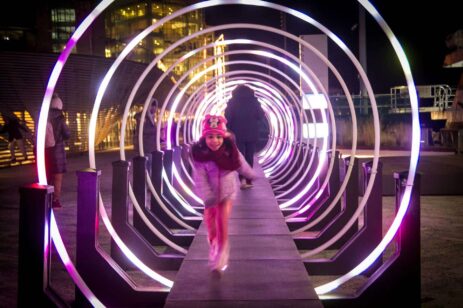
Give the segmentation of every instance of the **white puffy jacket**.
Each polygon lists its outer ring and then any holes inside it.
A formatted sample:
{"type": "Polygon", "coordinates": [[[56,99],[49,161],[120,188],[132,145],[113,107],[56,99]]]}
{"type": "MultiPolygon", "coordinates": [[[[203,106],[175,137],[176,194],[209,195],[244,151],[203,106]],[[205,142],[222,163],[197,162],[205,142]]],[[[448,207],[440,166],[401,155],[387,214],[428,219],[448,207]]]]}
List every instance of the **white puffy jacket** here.
{"type": "Polygon", "coordinates": [[[239,158],[242,166],[236,171],[224,170],[219,169],[215,162],[211,161],[203,162],[194,161],[193,176],[195,183],[195,192],[204,202],[205,207],[210,207],[214,206],[225,199],[235,199],[238,186],[238,173],[248,179],[254,179],[256,176],[253,170],[246,161],[241,153],[239,153],[239,158]]]}

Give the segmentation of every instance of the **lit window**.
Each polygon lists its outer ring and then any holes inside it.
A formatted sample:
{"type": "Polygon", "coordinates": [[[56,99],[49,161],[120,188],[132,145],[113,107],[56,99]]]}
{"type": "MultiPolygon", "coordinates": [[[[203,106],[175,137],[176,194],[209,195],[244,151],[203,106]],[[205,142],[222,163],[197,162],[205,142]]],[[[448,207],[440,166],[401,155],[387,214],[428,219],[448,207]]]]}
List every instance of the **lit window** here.
{"type": "Polygon", "coordinates": [[[110,49],[106,48],[105,49],[105,56],[106,58],[110,58],[112,56],[111,51],[110,49]]]}
{"type": "Polygon", "coordinates": [[[303,137],[306,138],[324,138],[328,136],[328,124],[326,123],[304,123],[303,126],[303,137]]]}
{"type": "Polygon", "coordinates": [[[327,109],[327,102],[323,94],[304,94],[302,101],[304,110],[305,109],[327,109]]]}

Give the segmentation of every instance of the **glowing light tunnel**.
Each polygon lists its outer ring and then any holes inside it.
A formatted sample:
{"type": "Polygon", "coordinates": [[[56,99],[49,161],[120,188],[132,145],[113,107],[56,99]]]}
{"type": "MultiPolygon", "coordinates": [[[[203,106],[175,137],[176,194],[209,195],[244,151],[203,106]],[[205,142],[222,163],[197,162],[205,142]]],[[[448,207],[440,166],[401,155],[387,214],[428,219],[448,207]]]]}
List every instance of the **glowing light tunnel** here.
{"type": "MultiPolygon", "coordinates": [[[[275,83],[286,91],[291,92],[276,81],[268,83],[258,76],[250,79],[241,78],[224,83],[224,89],[219,89],[211,96],[197,95],[195,101],[190,101],[194,108],[186,109],[185,129],[189,136],[197,136],[201,115],[211,110],[219,98],[227,97],[235,85],[242,83],[251,84],[268,114],[268,118],[275,140],[271,140],[261,155],[261,164],[271,163],[267,168],[267,175],[280,176],[284,174],[281,167],[283,161],[291,155],[291,147],[297,139],[302,142],[302,118],[298,121],[292,110],[288,109],[290,104],[276,88],[275,83]],[[193,113],[195,118],[188,119],[193,113]],[[295,130],[300,131],[294,135],[295,130]]],[[[198,9],[227,4],[236,4],[271,8],[293,16],[312,25],[328,36],[347,56],[351,60],[367,90],[373,113],[375,142],[372,175],[367,185],[365,193],[356,212],[340,232],[326,243],[302,256],[307,257],[324,250],[339,238],[351,227],[363,210],[372,189],[378,164],[380,139],[379,117],[373,90],[365,73],[354,55],[342,41],[326,27],[307,15],[281,5],[263,1],[239,0],[217,0],[197,3],[181,9],[158,21],[141,32],[129,43],[108,71],[99,88],[91,117],[89,131],[89,163],[91,168],[96,168],[94,145],[97,114],[107,87],[120,64],[138,42],[162,24],[176,17],[198,9]]],[[[317,294],[325,294],[365,270],[382,252],[395,235],[408,208],[419,152],[420,135],[418,113],[418,105],[415,88],[409,65],[404,52],[391,30],[373,6],[366,0],[358,1],[372,15],[386,34],[397,54],[406,78],[411,101],[413,124],[413,135],[409,174],[407,180],[407,186],[396,217],[381,242],[368,257],[348,273],[333,281],[316,288],[317,294]]],[[[40,184],[46,184],[44,152],[45,128],[51,97],[62,69],[74,46],[93,21],[113,1],[102,1],[77,29],[67,44],[51,74],[43,100],[38,125],[37,148],[37,166],[40,184]]],[[[292,62],[264,50],[255,50],[253,54],[279,60],[297,73],[311,89],[315,96],[320,91],[328,98],[326,91],[317,78],[309,78],[306,73],[312,74],[310,68],[306,67],[302,70],[292,62]]],[[[186,90],[197,81],[199,76],[188,81],[172,101],[174,89],[169,94],[161,109],[161,114],[169,108],[169,116],[167,122],[167,148],[171,148],[171,128],[174,115],[186,90]]],[[[126,159],[123,150],[125,134],[126,116],[139,86],[153,66],[166,54],[175,47],[167,49],[152,62],[137,82],[126,105],[121,132],[121,158],[126,159]]],[[[352,117],[353,130],[352,157],[356,151],[356,127],[355,112],[349,92],[339,73],[326,58],[325,62],[336,75],[348,99],[352,117]]],[[[328,147],[328,138],[322,138],[321,155],[315,174],[303,190],[296,195],[298,199],[302,198],[320,174],[322,166],[325,162],[325,154],[328,147]]],[[[66,266],[77,285],[91,302],[100,305],[73,267],[66,266]]],[[[55,220],[51,219],[52,237],[64,262],[69,263],[55,220]]],[[[167,286],[171,286],[172,282],[138,263],[136,256],[123,249],[137,265],[154,279],[167,286]]],[[[263,26],[246,25],[290,37],[316,53],[320,53],[307,43],[283,31],[263,26]]],[[[108,229],[120,247],[124,247],[112,227],[100,200],[100,212],[108,229]]],[[[145,101],[145,107],[141,118],[144,122],[146,109],[157,88],[156,84],[145,101]]],[[[327,102],[332,132],[336,129],[331,103],[327,102]]],[[[348,181],[344,181],[335,198],[339,199],[348,181]]],[[[315,199],[310,199],[298,212],[303,213],[315,199]]],[[[329,178],[330,170],[321,187],[321,191],[325,188],[329,178]]],[[[159,137],[161,121],[158,121],[158,133],[157,148],[160,149],[159,137]]],[[[280,205],[283,209],[295,202],[291,200],[280,205]]],[[[234,75],[226,73],[215,78],[228,78],[234,75]]],[[[325,113],[322,111],[322,123],[328,123],[325,113]]],[[[235,72],[235,74],[252,75],[249,71],[235,72]]],[[[212,65],[200,74],[204,74],[216,67],[212,65]]],[[[333,135],[331,148],[335,149],[336,143],[333,135]]],[[[188,77],[185,73],[180,80],[179,85],[188,77]]],[[[184,37],[177,45],[187,41],[190,37],[184,37]]],[[[216,28],[229,29],[234,26],[228,25],[216,28]]],[[[256,42],[248,42],[240,41],[270,48],[256,42]]],[[[140,152],[143,153],[143,143],[140,139],[140,152]]],[[[349,166],[347,179],[352,169],[353,162],[349,166]]],[[[187,58],[192,54],[187,54],[180,61],[187,58]]],[[[297,100],[290,95],[292,102],[297,100]]],[[[299,102],[302,111],[302,98],[299,102]]],[[[305,66],[296,59],[295,62],[305,66]]]]}

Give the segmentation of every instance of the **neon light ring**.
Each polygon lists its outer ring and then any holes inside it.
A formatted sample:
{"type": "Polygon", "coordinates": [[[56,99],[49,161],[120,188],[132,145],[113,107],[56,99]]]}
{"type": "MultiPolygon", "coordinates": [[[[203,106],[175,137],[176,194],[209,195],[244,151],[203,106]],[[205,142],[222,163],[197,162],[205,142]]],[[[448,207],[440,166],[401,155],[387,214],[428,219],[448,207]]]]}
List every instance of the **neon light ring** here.
{"type": "MultiPolygon", "coordinates": [[[[418,102],[410,67],[403,50],[398,41],[387,24],[374,7],[367,0],[359,0],[359,2],[375,19],[386,34],[398,57],[406,78],[411,102],[412,116],[412,140],[410,164],[406,186],[397,215],[381,242],[368,257],[348,273],[333,281],[316,288],[318,294],[325,294],[365,270],[382,252],[395,235],[408,208],[419,154],[419,146],[420,134],[418,114],[418,102]]],[[[51,97],[62,69],[68,58],[72,49],[97,16],[114,1],[108,0],[103,0],[89,15],[76,30],[66,45],[52,71],[43,100],[38,125],[37,148],[37,168],[40,184],[47,185],[45,172],[44,153],[45,129],[51,97]]],[[[334,41],[348,56],[356,66],[366,87],[373,107],[377,108],[372,89],[360,65],[352,53],[341,40],[325,27],[307,15],[283,6],[263,1],[235,0],[218,1],[206,1],[192,5],[178,11],[154,24],[154,28],[175,17],[193,10],[220,5],[233,4],[250,5],[271,8],[287,13],[313,25],[318,28],[334,41]]],[[[94,148],[96,118],[92,116],[90,123],[89,142],[89,158],[91,167],[95,169],[94,148]]],[[[81,289],[89,300],[93,300],[97,304],[101,304],[92,297],[92,293],[81,279],[75,278],[78,274],[73,266],[69,265],[68,270],[77,286],[81,289]]],[[[377,129],[378,123],[375,117],[375,140],[373,171],[376,170],[379,153],[379,136],[377,129]]],[[[53,215],[51,222],[53,242],[59,242],[60,235],[53,215]]],[[[98,110],[102,92],[99,91],[94,109],[98,110]]],[[[367,186],[367,192],[371,191],[373,176],[367,186]]],[[[104,79],[103,84],[109,82],[110,77],[104,79]]],[[[60,257],[65,260],[64,252],[60,257]]],[[[173,121],[170,117],[169,125],[173,121]]]]}

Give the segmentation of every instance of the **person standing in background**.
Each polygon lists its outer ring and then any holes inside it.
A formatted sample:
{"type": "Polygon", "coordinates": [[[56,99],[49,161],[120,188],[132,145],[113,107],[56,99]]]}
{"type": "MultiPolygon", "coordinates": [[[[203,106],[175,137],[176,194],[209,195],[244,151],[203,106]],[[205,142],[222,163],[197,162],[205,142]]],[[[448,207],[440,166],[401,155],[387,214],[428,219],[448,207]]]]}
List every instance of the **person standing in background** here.
{"type": "Polygon", "coordinates": [[[13,163],[17,161],[16,156],[15,149],[17,144],[23,155],[25,161],[28,157],[25,146],[24,140],[24,136],[29,130],[23,127],[15,117],[5,117],[5,124],[0,131],[2,133],[6,132],[8,134],[9,148],[11,156],[11,162],[13,163]]]}
{"type": "MultiPolygon", "coordinates": [[[[244,156],[248,164],[253,168],[254,156],[259,136],[260,121],[263,121],[265,117],[264,112],[252,89],[244,85],[239,85],[232,91],[232,97],[228,102],[225,111],[225,117],[227,120],[228,129],[235,134],[237,147],[244,156]]],[[[240,189],[246,189],[252,187],[252,180],[240,177],[241,183],[240,189]]]]}
{"type": "Polygon", "coordinates": [[[68,126],[67,126],[63,111],[63,103],[59,96],[55,93],[52,98],[50,106],[50,110],[48,116],[48,120],[51,125],[47,123],[45,155],[45,158],[47,177],[48,182],[54,186],[54,191],[52,205],[53,208],[61,208],[62,206],[60,201],[62,188],[63,176],[67,171],[67,162],[66,158],[65,145],[64,141],[70,139],[70,131],[68,126]]]}
{"type": "MultiPolygon", "coordinates": [[[[143,149],[145,154],[150,154],[156,150],[156,133],[157,127],[155,121],[156,113],[158,104],[157,100],[153,98],[145,115],[143,130],[143,149]]],[[[135,152],[139,155],[139,131],[141,123],[141,119],[142,111],[139,111],[135,116],[136,123],[136,127],[133,141],[134,147],[135,152]]]]}

